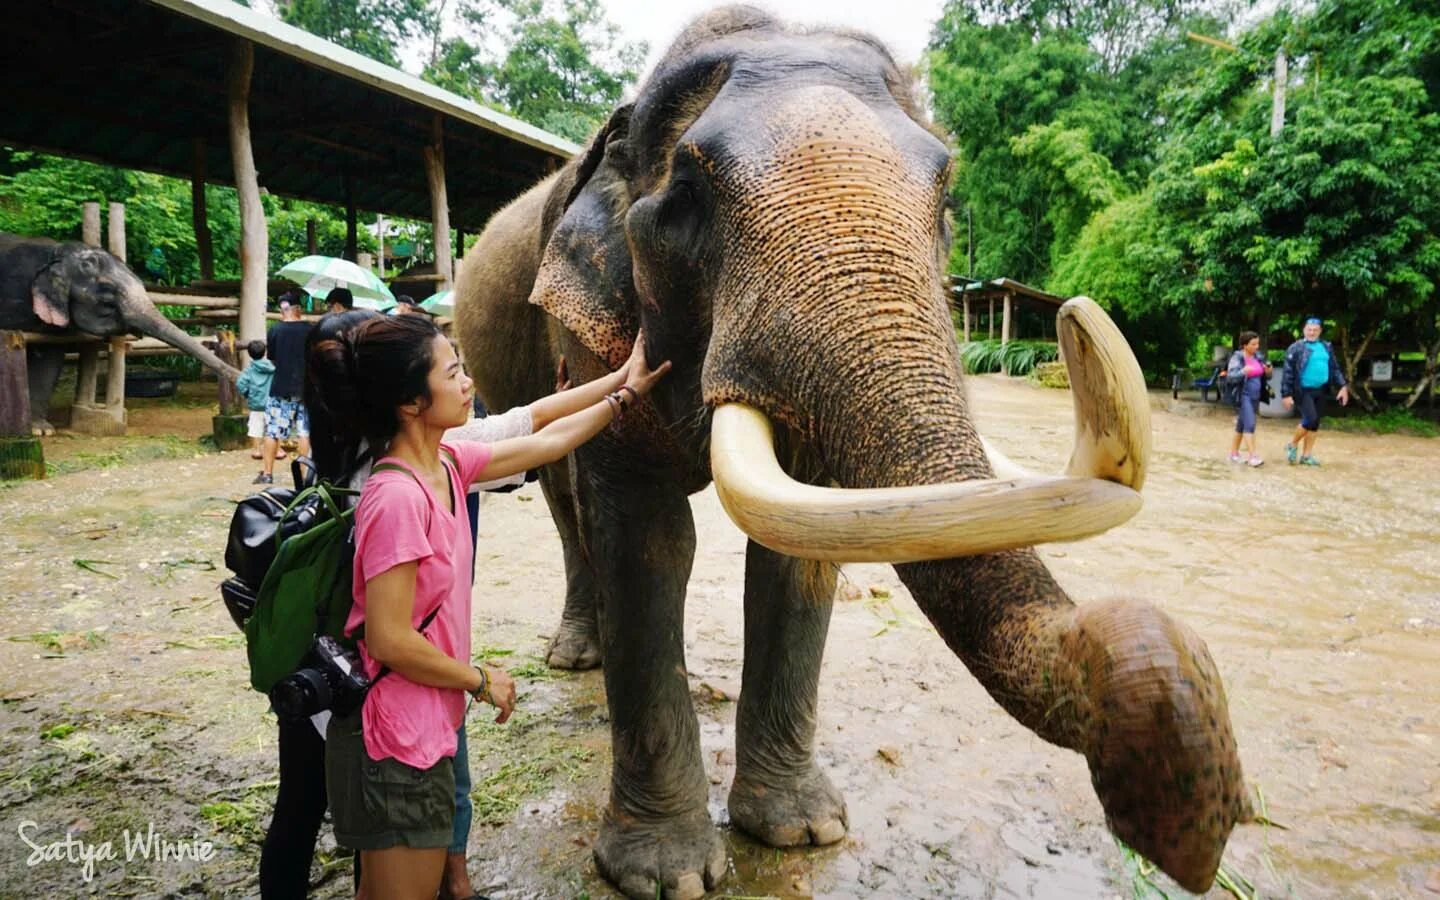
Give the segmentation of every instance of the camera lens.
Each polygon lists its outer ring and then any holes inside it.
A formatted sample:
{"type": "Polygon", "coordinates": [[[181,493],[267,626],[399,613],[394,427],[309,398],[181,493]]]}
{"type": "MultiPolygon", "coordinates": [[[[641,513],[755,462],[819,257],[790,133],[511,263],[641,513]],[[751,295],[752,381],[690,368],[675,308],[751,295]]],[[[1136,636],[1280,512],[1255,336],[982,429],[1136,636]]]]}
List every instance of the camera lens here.
{"type": "Polygon", "coordinates": [[[276,683],[270,693],[271,703],[278,716],[288,719],[300,719],[330,708],[332,700],[331,685],[321,672],[313,668],[305,667],[276,683]]]}

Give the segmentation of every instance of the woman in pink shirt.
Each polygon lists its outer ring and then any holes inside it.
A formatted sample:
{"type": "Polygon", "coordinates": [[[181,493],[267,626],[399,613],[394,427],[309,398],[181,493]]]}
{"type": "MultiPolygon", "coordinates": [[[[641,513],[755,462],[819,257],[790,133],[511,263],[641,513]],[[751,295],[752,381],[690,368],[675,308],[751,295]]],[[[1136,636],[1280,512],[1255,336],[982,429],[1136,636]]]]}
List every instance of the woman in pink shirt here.
{"type": "Polygon", "coordinates": [[[1234,391],[1237,419],[1229,456],[1230,461],[1236,463],[1244,462],[1253,467],[1262,465],[1263,461],[1256,451],[1255,438],[1258,408],[1264,400],[1265,386],[1264,380],[1271,373],[1271,366],[1259,357],[1260,338],[1254,331],[1240,333],[1238,342],[1241,349],[1233,353],[1227,366],[1227,385],[1234,391]],[[1240,454],[1242,443],[1246,452],[1243,458],[1240,454]]]}
{"type": "Polygon", "coordinates": [[[451,761],[469,697],[497,706],[499,723],[507,721],[515,702],[515,685],[504,671],[470,664],[470,574],[474,550],[463,499],[470,482],[500,478],[559,460],[622,414],[668,370],[669,362],[652,371],[641,362],[623,389],[530,435],[488,444],[464,441],[442,444],[443,432],[467,421],[473,388],[453,349],[427,317],[400,316],[371,319],[345,335],[335,370],[316,373],[328,407],[340,413],[349,440],[385,449],[365,486],[356,513],[353,608],[345,631],[358,639],[362,661],[373,684],[357,714],[332,718],[327,732],[326,781],[337,841],[361,851],[361,898],[434,900],[452,835],[454,772],[451,761]]]}

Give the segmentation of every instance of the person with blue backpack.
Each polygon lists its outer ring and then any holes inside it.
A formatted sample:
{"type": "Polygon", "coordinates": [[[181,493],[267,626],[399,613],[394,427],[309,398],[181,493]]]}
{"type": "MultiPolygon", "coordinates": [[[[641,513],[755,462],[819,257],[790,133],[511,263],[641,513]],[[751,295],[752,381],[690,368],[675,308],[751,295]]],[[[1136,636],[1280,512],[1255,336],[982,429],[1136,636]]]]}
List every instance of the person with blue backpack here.
{"type": "Polygon", "coordinates": [[[1333,385],[1339,387],[1335,398],[1344,406],[1348,404],[1349,395],[1347,382],[1332,345],[1320,338],[1323,326],[1320,319],[1312,317],[1305,321],[1302,339],[1293,343],[1286,351],[1281,393],[1283,404],[1288,411],[1298,403],[1300,411],[1300,422],[1285,450],[1289,464],[1320,466],[1313,452],[1317,435],[1324,412],[1328,389],[1333,385]]]}

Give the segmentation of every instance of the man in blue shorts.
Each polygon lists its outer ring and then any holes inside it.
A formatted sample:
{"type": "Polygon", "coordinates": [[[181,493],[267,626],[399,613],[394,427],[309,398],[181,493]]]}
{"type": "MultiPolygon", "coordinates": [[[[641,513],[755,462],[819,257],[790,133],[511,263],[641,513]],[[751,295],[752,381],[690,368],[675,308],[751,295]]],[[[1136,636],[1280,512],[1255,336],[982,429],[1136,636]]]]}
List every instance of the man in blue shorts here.
{"type": "Polygon", "coordinates": [[[298,297],[288,293],[280,298],[279,304],[282,321],[271,327],[267,334],[267,356],[273,363],[275,369],[266,410],[265,439],[263,445],[263,469],[252,483],[273,484],[273,467],[281,440],[293,436],[297,438],[301,457],[310,454],[308,414],[302,400],[304,382],[305,344],[311,325],[302,321],[298,297]]]}
{"type": "Polygon", "coordinates": [[[1283,404],[1288,411],[1298,402],[1300,407],[1300,422],[1285,449],[1289,464],[1316,466],[1321,465],[1312,453],[1325,405],[1327,388],[1332,384],[1339,387],[1336,397],[1342,406],[1349,404],[1348,386],[1330,342],[1321,340],[1322,322],[1317,318],[1308,318],[1303,328],[1303,339],[1292,344],[1286,351],[1281,393],[1283,404]]]}

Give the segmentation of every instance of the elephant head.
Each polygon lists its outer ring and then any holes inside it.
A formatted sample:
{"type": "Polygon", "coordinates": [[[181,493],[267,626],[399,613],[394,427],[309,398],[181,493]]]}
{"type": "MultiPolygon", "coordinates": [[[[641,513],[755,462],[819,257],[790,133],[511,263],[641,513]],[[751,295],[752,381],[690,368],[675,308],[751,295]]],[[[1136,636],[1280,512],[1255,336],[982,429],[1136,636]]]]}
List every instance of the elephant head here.
{"type": "Polygon", "coordinates": [[[35,276],[30,287],[31,313],[44,324],[58,328],[72,328],[91,335],[110,336],[135,331],[160,339],[195,358],[221,376],[234,380],[241,374],[203,346],[196,338],[184,332],[166,319],[152,303],[141,281],[115,256],[103,250],[75,242],[54,244],[47,260],[35,276]]]}
{"type": "Polygon", "coordinates": [[[990,460],[969,415],[943,277],[950,236],[944,209],[952,161],[944,141],[929,129],[905,77],[884,48],[868,36],[844,31],[793,31],[749,7],[713,11],[683,32],[630,105],[616,112],[584,155],[557,179],[546,213],[546,244],[531,297],[603,359],[618,367],[642,324],[651,360],[672,359],[674,372],[654,395],[655,405],[689,456],[706,459],[731,517],[757,542],[798,558],[892,561],[937,631],[1004,708],[1045,739],[1085,754],[1111,829],[1193,891],[1209,887],[1231,828],[1249,810],[1223,689],[1202,640],[1149,603],[1119,599],[1075,607],[1030,546],[1092,534],[1125,521],[1138,508],[1149,438],[1148,409],[1138,366],[1120,334],[1093,302],[1073,301],[1061,313],[1061,342],[1074,384],[1078,425],[1069,478],[1038,478],[990,460]]]}

